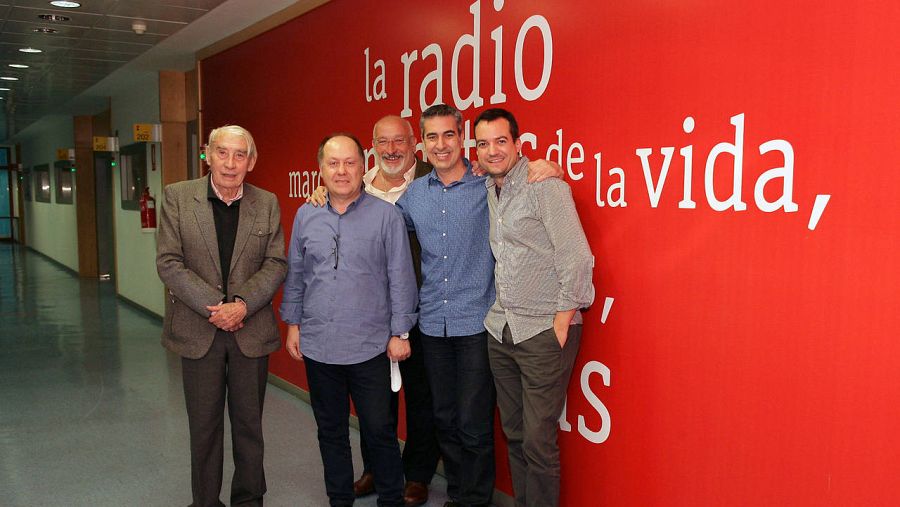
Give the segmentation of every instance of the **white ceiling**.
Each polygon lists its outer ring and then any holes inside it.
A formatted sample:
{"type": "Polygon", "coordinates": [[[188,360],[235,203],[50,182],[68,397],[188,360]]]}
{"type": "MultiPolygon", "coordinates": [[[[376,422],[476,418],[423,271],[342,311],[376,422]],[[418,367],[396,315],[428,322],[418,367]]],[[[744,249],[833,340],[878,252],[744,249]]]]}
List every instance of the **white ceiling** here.
{"type": "Polygon", "coordinates": [[[0,76],[18,77],[19,81],[0,81],[0,88],[10,88],[0,94],[0,139],[19,140],[40,127],[40,119],[52,115],[93,114],[107,108],[109,96],[153,72],[160,70],[188,70],[194,67],[196,52],[293,4],[296,0],[80,0],[81,8],[63,9],[51,6],[48,0],[0,0],[0,76]],[[138,34],[131,29],[135,20],[146,24],[146,33],[138,34]],[[40,15],[67,16],[67,21],[41,20],[40,15]],[[43,53],[28,54],[18,51],[23,47],[39,48],[43,53]],[[7,66],[16,63],[30,65],[28,69],[17,69],[7,66]],[[37,28],[52,28],[56,33],[35,33],[37,28]]]}

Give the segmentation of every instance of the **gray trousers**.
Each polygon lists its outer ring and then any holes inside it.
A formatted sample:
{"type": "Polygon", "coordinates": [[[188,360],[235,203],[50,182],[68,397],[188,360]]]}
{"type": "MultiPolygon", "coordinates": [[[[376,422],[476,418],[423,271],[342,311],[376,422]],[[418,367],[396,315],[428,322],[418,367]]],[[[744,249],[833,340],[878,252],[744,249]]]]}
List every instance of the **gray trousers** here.
{"type": "Polygon", "coordinates": [[[581,341],[582,325],[570,326],[566,346],[561,348],[552,328],[514,345],[508,326],[504,326],[502,343],[489,336],[489,359],[494,378],[503,430],[507,438],[510,468],[517,507],[535,506],[550,507],[559,505],[560,477],[560,463],[557,436],[558,420],[564,404],[568,384],[581,341]]]}

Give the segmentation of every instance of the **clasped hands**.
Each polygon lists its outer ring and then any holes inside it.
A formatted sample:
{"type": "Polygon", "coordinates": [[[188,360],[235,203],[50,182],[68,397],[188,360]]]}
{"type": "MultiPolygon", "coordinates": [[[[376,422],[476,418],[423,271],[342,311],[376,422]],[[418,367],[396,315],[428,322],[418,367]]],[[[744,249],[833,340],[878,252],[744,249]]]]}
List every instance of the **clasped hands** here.
{"type": "Polygon", "coordinates": [[[230,303],[221,303],[217,305],[206,307],[210,312],[209,322],[225,332],[233,332],[242,328],[244,324],[243,322],[247,314],[247,310],[246,303],[240,300],[230,303]]]}

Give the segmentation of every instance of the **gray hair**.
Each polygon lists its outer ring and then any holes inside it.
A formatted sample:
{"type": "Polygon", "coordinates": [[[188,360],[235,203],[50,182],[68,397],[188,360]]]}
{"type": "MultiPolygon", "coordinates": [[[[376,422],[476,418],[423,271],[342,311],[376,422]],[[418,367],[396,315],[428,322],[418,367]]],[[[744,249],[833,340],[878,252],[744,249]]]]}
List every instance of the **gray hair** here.
{"type": "Polygon", "coordinates": [[[422,137],[424,140],[425,134],[424,124],[426,119],[437,117],[452,116],[456,120],[457,128],[457,133],[461,135],[463,130],[463,120],[461,112],[455,107],[445,104],[437,104],[426,109],[422,114],[420,120],[420,129],[422,133],[422,137]]]}
{"type": "Polygon", "coordinates": [[[212,147],[221,136],[231,136],[243,138],[247,145],[247,154],[250,159],[255,158],[257,154],[256,146],[253,138],[249,131],[240,126],[234,125],[225,125],[211,131],[208,138],[208,146],[212,147]]]}

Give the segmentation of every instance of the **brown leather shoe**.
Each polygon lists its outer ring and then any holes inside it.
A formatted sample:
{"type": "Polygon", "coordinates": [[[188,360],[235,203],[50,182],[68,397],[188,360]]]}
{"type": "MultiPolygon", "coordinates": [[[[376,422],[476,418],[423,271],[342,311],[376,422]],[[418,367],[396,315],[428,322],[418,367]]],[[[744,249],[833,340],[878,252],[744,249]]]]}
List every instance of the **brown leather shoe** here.
{"type": "Polygon", "coordinates": [[[425,504],[428,500],[428,485],[420,482],[408,481],[405,486],[404,493],[404,501],[406,507],[413,507],[425,504]]]}
{"type": "Polygon", "coordinates": [[[375,492],[374,475],[369,472],[364,472],[358,480],[354,482],[353,486],[355,497],[361,497],[369,495],[375,492]]]}

